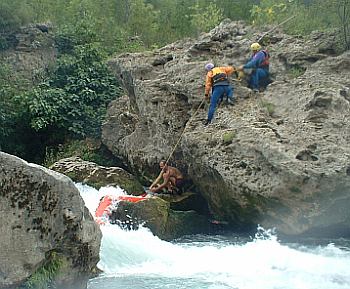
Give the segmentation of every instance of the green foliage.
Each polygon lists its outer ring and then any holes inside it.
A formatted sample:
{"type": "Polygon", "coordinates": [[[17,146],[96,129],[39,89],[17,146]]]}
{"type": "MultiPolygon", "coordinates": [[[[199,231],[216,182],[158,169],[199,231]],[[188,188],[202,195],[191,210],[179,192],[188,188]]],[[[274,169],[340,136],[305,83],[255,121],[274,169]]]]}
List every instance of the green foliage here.
{"type": "Polygon", "coordinates": [[[337,14],[339,18],[340,24],[340,28],[344,49],[345,50],[350,50],[350,0],[337,0],[336,3],[337,14]]]}
{"type": "Polygon", "coordinates": [[[274,113],[276,108],[276,105],[272,103],[266,101],[262,101],[261,104],[263,108],[265,108],[269,116],[273,116],[274,113]]]}
{"type": "Polygon", "coordinates": [[[93,44],[76,46],[71,54],[64,55],[60,57],[54,70],[47,81],[43,83],[25,95],[25,100],[29,110],[31,127],[37,131],[44,131],[48,133],[59,130],[64,135],[72,135],[84,137],[89,136],[97,137],[100,135],[101,125],[109,102],[118,96],[118,86],[113,76],[112,76],[103,62],[103,57],[99,49],[93,44]]]}
{"type": "Polygon", "coordinates": [[[25,114],[26,109],[23,107],[21,99],[17,96],[28,88],[28,82],[13,71],[10,66],[3,62],[0,66],[0,119],[1,123],[0,130],[0,149],[21,155],[23,154],[25,145],[17,140],[26,140],[29,135],[25,132],[28,127],[26,123],[25,114]]]}
{"type": "Polygon", "coordinates": [[[221,10],[217,6],[214,2],[210,2],[210,3],[205,5],[201,5],[200,1],[197,1],[193,7],[192,6],[192,11],[193,11],[191,15],[192,17],[191,22],[197,31],[197,32],[206,31],[207,31],[219,24],[219,23],[223,18],[223,14],[221,10]]]}
{"type": "Polygon", "coordinates": [[[222,136],[223,144],[227,145],[232,143],[233,140],[236,136],[235,132],[231,131],[227,132],[225,132],[222,136]]]}
{"type": "Polygon", "coordinates": [[[277,25],[291,16],[295,17],[283,25],[284,30],[288,33],[295,34],[307,35],[316,30],[323,31],[334,29],[338,29],[340,32],[341,41],[344,49],[345,50],[350,48],[350,0],[332,0],[328,1],[320,0],[312,0],[308,1],[300,0],[261,0],[259,4],[253,5],[251,12],[252,23],[259,26],[267,24],[277,25]]]}
{"type": "MultiPolygon", "coordinates": [[[[269,24],[274,25],[281,22],[293,14],[294,19],[283,26],[289,33],[306,35],[314,30],[322,30],[332,28],[339,28],[343,43],[345,48],[349,48],[350,10],[350,0],[260,0],[237,0],[233,1],[203,0],[101,0],[97,3],[93,0],[64,0],[60,1],[50,0],[2,0],[0,4],[0,31],[7,31],[29,22],[50,22],[62,32],[63,37],[59,40],[61,48],[68,49],[84,43],[100,42],[109,54],[131,51],[138,51],[162,46],[170,42],[208,30],[212,28],[225,18],[230,18],[234,20],[252,20],[254,24],[259,25],[269,24]],[[75,29],[77,33],[74,39],[64,39],[65,32],[75,29]],[[79,30],[86,38],[89,34],[94,40],[79,42],[79,30]]],[[[7,46],[5,38],[0,38],[0,48],[7,46]]]]}
{"type": "Polygon", "coordinates": [[[95,43],[99,41],[95,29],[94,31],[93,23],[85,20],[78,20],[75,26],[68,25],[64,25],[60,27],[55,36],[55,40],[56,46],[60,54],[65,54],[74,53],[74,48],[79,45],[83,45],[91,43],[95,43]]]}
{"type": "Polygon", "coordinates": [[[33,17],[33,12],[28,5],[20,0],[2,0],[0,3],[0,33],[11,31],[15,30],[21,25],[28,23],[33,17]]]}
{"type": "Polygon", "coordinates": [[[280,19],[280,16],[285,14],[287,7],[286,1],[278,0],[280,1],[272,0],[261,0],[259,5],[253,5],[252,9],[251,10],[251,15],[253,19],[253,23],[258,25],[265,24],[269,24],[273,23],[278,19],[280,19]]]}
{"type": "Polygon", "coordinates": [[[291,77],[292,78],[296,78],[304,74],[306,70],[306,69],[297,65],[296,66],[292,66],[289,70],[288,73],[291,77]]]}
{"type": "Polygon", "coordinates": [[[39,269],[30,277],[29,277],[22,288],[35,289],[45,289],[50,288],[50,284],[54,281],[55,277],[58,273],[62,267],[64,263],[60,257],[58,256],[56,252],[51,252],[51,254],[49,255],[47,263],[39,269]]]}
{"type": "Polygon", "coordinates": [[[56,162],[61,159],[69,157],[76,156],[86,161],[90,161],[101,165],[108,166],[115,166],[120,165],[118,161],[105,147],[100,144],[98,140],[87,139],[85,140],[72,140],[68,141],[63,144],[56,147],[48,147],[46,150],[45,158],[43,162],[43,166],[49,167],[56,162]],[[94,143],[99,144],[95,146],[94,143]]]}
{"type": "Polygon", "coordinates": [[[229,18],[233,20],[249,20],[251,16],[250,11],[255,3],[256,5],[257,1],[255,0],[243,0],[239,1],[235,0],[237,1],[215,1],[215,2],[218,8],[219,7],[223,14],[224,18],[229,18]]]}

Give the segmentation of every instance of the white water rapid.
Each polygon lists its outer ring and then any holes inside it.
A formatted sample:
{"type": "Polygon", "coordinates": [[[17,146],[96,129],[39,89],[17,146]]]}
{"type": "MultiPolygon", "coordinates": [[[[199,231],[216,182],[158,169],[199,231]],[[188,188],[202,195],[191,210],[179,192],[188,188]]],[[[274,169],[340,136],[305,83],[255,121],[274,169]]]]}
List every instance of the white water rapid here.
{"type": "MultiPolygon", "coordinates": [[[[98,267],[105,272],[101,276],[92,280],[89,284],[89,289],[115,289],[119,288],[128,289],[154,288],[224,289],[228,288],[241,289],[350,289],[350,257],[349,240],[343,240],[346,245],[341,246],[330,243],[324,246],[317,245],[309,246],[298,244],[284,244],[278,241],[277,236],[268,230],[259,229],[257,235],[252,238],[240,238],[231,236],[190,236],[174,242],[162,241],[145,228],[141,228],[136,231],[125,231],[115,225],[106,225],[101,227],[103,235],[98,267]]],[[[86,205],[93,215],[99,201],[103,195],[113,193],[117,195],[124,194],[121,189],[111,188],[103,188],[98,191],[90,187],[77,184],[86,205]]]]}

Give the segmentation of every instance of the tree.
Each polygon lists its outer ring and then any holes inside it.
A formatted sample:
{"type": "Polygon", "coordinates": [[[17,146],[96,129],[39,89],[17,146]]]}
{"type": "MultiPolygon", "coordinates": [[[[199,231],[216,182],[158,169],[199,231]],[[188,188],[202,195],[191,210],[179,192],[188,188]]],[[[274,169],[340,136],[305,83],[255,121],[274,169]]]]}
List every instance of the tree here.
{"type": "Polygon", "coordinates": [[[350,49],[350,0],[338,0],[337,2],[336,0],[337,11],[340,21],[340,25],[343,39],[345,51],[350,49]]]}
{"type": "Polygon", "coordinates": [[[77,137],[84,137],[89,136],[96,137],[100,136],[102,122],[109,102],[118,96],[118,87],[114,78],[109,72],[106,66],[103,62],[103,58],[99,49],[93,44],[77,45],[71,54],[61,56],[58,61],[57,66],[52,73],[50,78],[25,95],[25,100],[29,110],[30,120],[31,127],[37,131],[45,132],[47,134],[53,134],[58,132],[62,135],[77,137]]]}
{"type": "Polygon", "coordinates": [[[223,19],[223,15],[221,9],[219,9],[215,2],[211,2],[208,4],[201,2],[197,0],[194,6],[191,7],[192,12],[191,15],[191,21],[192,25],[196,28],[197,33],[210,30],[211,29],[218,25],[221,20],[223,19]]]}

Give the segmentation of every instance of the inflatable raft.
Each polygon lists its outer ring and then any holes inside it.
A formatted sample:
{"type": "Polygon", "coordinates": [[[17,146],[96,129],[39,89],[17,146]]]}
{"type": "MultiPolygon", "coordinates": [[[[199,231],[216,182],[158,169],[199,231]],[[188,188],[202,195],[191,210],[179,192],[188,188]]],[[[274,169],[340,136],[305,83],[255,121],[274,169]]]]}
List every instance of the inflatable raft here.
{"type": "Polygon", "coordinates": [[[118,202],[122,201],[126,201],[136,203],[143,200],[147,199],[146,194],[142,194],[144,195],[138,196],[127,195],[117,196],[107,195],[102,198],[95,212],[95,219],[97,223],[101,225],[107,223],[112,212],[112,210],[116,205],[118,202]]]}

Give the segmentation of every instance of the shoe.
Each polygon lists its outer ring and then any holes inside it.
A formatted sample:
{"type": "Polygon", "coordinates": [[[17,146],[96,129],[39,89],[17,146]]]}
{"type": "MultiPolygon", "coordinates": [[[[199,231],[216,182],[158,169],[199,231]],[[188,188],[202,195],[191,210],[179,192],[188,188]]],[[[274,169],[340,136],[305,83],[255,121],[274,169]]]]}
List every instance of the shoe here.
{"type": "Polygon", "coordinates": [[[204,126],[210,125],[209,124],[212,122],[210,120],[206,120],[203,122],[204,126]]]}
{"type": "Polygon", "coordinates": [[[235,103],[235,101],[231,99],[228,99],[227,102],[227,104],[233,106],[235,103]]]}
{"type": "Polygon", "coordinates": [[[260,92],[259,89],[255,88],[253,90],[254,93],[259,93],[260,92]]]}

